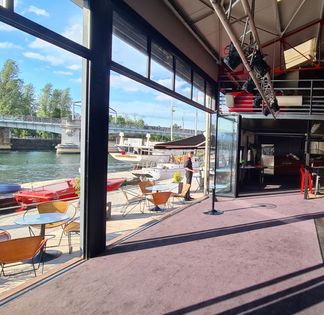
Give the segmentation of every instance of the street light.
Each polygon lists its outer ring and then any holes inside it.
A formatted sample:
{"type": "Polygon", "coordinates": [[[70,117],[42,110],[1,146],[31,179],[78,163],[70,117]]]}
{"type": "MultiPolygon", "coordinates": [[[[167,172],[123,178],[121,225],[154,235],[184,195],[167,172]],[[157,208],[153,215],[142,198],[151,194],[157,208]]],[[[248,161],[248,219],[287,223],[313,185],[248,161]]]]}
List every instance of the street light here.
{"type": "Polygon", "coordinates": [[[171,142],[173,139],[173,114],[175,111],[172,103],[172,99],[171,102],[171,109],[170,107],[171,111],[171,124],[170,129],[171,135],[170,133],[171,137],[171,142]]]}
{"type": "Polygon", "coordinates": [[[115,124],[117,124],[117,111],[110,107],[109,106],[109,111],[112,111],[115,115],[115,124]]]}
{"type": "Polygon", "coordinates": [[[79,101],[76,101],[72,102],[72,120],[74,120],[75,116],[75,108],[76,104],[80,104],[80,105],[77,106],[81,106],[81,102],[82,103],[79,99],[79,101]]]}

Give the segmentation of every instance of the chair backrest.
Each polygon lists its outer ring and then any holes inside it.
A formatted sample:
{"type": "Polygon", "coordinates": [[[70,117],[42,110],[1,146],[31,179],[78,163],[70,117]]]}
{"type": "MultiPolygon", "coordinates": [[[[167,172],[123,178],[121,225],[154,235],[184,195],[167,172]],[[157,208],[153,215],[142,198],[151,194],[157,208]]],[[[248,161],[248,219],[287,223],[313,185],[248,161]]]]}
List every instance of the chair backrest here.
{"type": "Polygon", "coordinates": [[[146,189],[146,188],[154,185],[154,183],[150,181],[141,181],[140,183],[139,181],[139,185],[138,183],[140,189],[142,193],[143,194],[147,194],[152,192],[146,189]]]}
{"type": "Polygon", "coordinates": [[[152,194],[153,199],[153,203],[156,205],[166,204],[169,198],[170,198],[171,192],[157,192],[152,194]]]}
{"type": "Polygon", "coordinates": [[[185,197],[185,196],[189,190],[191,186],[191,184],[184,184],[180,195],[184,197],[185,197]]]}
{"type": "Polygon", "coordinates": [[[5,241],[11,239],[11,237],[10,233],[4,230],[0,229],[0,242],[5,241]]]}
{"type": "Polygon", "coordinates": [[[51,202],[42,203],[38,205],[37,206],[38,212],[41,213],[66,213],[67,209],[68,209],[69,203],[65,201],[49,201],[51,202]]]}
{"type": "Polygon", "coordinates": [[[11,263],[20,262],[28,259],[32,259],[38,252],[46,242],[42,236],[30,236],[32,237],[27,237],[8,240],[6,241],[0,242],[0,263],[6,264],[7,263],[11,263]]]}

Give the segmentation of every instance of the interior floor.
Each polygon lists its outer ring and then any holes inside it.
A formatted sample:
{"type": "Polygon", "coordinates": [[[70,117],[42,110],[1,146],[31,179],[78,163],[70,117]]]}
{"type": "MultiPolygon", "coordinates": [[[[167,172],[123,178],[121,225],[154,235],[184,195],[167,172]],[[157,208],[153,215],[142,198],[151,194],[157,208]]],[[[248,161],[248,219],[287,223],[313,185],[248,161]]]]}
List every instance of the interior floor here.
{"type": "Polygon", "coordinates": [[[263,183],[259,183],[259,181],[252,178],[250,180],[240,184],[239,189],[238,195],[242,196],[262,194],[275,194],[291,192],[295,192],[300,190],[300,175],[276,175],[278,176],[273,175],[269,175],[265,174],[264,177],[263,183]]]}

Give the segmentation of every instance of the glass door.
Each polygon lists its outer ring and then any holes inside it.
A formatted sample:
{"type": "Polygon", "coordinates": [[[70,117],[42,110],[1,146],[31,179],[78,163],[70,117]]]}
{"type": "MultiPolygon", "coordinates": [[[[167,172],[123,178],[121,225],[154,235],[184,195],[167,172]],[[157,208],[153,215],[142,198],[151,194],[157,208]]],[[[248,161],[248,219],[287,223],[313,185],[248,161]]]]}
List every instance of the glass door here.
{"type": "Polygon", "coordinates": [[[216,146],[216,155],[215,168],[216,172],[215,181],[215,187],[216,195],[221,196],[236,197],[238,192],[237,186],[238,180],[238,161],[240,137],[240,115],[234,115],[219,115],[217,121],[216,146]]]}

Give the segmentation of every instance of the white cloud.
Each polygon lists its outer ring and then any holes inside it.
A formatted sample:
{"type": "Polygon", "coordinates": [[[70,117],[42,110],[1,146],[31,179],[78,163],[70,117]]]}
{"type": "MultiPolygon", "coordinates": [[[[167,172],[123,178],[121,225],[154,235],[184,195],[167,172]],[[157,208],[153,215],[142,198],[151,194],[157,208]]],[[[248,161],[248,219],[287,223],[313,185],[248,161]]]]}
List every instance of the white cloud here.
{"type": "Polygon", "coordinates": [[[158,101],[169,101],[173,98],[167,95],[162,93],[158,93],[157,97],[156,95],[154,99],[158,101]]]}
{"type": "Polygon", "coordinates": [[[62,34],[63,36],[72,40],[80,44],[82,43],[82,26],[81,22],[76,22],[78,23],[74,23],[68,26],[62,34]]]}
{"type": "Polygon", "coordinates": [[[120,89],[124,91],[131,92],[152,92],[152,89],[139,83],[124,76],[113,74],[112,74],[110,78],[110,83],[112,88],[120,89]]]}
{"type": "Polygon", "coordinates": [[[57,71],[53,71],[54,74],[64,75],[65,76],[69,76],[73,75],[73,73],[69,71],[63,71],[59,70],[57,71]]]}
{"type": "Polygon", "coordinates": [[[42,16],[49,17],[49,13],[45,10],[32,5],[26,10],[29,12],[36,14],[38,16],[42,16]]]}
{"type": "Polygon", "coordinates": [[[64,63],[64,60],[61,58],[56,57],[52,55],[42,55],[42,54],[29,51],[25,52],[22,54],[27,58],[44,61],[49,62],[52,66],[56,66],[64,63]]]}
{"type": "Polygon", "coordinates": [[[0,31],[6,31],[10,32],[11,31],[15,31],[16,29],[12,27],[11,26],[4,23],[0,22],[0,31]]]}
{"type": "Polygon", "coordinates": [[[77,83],[81,83],[82,82],[82,78],[80,77],[78,78],[74,78],[69,80],[69,81],[77,83]]]}
{"type": "Polygon", "coordinates": [[[28,47],[36,49],[45,49],[53,47],[53,48],[55,47],[51,44],[41,39],[37,38],[29,44],[28,47]]]}
{"type": "Polygon", "coordinates": [[[81,67],[81,64],[74,64],[66,66],[67,69],[73,70],[77,70],[81,69],[82,65],[81,67]]]}
{"type": "Polygon", "coordinates": [[[0,48],[3,49],[8,49],[13,48],[18,49],[22,49],[22,47],[18,45],[16,45],[10,42],[0,42],[0,48]]]}

